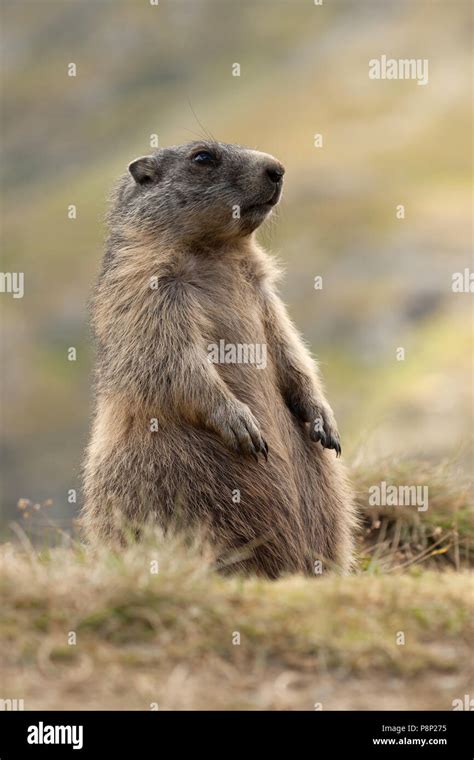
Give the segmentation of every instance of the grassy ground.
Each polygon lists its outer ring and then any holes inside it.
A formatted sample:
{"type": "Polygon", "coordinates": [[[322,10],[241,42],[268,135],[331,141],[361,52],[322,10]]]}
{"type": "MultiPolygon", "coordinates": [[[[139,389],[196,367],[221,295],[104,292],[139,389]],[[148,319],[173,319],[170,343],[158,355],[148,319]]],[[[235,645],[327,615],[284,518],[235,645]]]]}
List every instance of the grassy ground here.
{"type": "MultiPolygon", "coordinates": [[[[353,471],[364,525],[360,541],[360,569],[353,577],[284,578],[276,582],[218,576],[200,548],[154,538],[117,556],[107,551],[93,553],[74,541],[52,549],[34,550],[24,531],[17,529],[18,540],[0,549],[0,572],[3,609],[1,632],[3,656],[1,697],[25,699],[25,709],[146,709],[298,709],[451,709],[453,701],[470,692],[473,598],[467,492],[451,474],[438,468],[432,470],[416,465],[420,480],[430,483],[430,507],[426,513],[390,510],[376,511],[366,503],[367,485],[378,481],[381,470],[353,471]]],[[[406,465],[391,465],[390,473],[398,472],[400,482],[415,482],[406,465]]],[[[31,508],[22,503],[23,513],[31,508]]]]}

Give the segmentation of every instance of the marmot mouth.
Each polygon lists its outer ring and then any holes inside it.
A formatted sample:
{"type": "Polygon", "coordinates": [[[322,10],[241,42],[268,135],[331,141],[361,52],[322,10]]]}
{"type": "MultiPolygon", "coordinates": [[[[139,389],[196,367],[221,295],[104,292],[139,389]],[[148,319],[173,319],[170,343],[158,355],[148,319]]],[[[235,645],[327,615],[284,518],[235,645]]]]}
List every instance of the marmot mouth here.
{"type": "Polygon", "coordinates": [[[280,198],[281,192],[281,187],[276,187],[270,198],[265,201],[261,201],[247,206],[243,208],[243,212],[256,211],[266,211],[270,210],[273,206],[277,204],[280,198]]]}

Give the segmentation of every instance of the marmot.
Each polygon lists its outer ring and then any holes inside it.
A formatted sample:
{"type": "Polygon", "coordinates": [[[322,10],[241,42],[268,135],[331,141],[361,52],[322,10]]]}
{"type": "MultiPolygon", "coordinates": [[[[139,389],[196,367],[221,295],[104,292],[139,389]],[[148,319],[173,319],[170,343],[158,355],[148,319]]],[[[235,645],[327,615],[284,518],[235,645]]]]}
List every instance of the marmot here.
{"type": "Polygon", "coordinates": [[[114,543],[123,539],[126,525],[138,533],[145,522],[157,522],[165,532],[178,524],[184,529],[206,528],[221,567],[274,578],[285,572],[314,573],[317,560],[346,572],[351,567],[355,518],[350,489],[338,456],[341,450],[335,419],[322,390],[316,367],[275,290],[277,269],[253,237],[256,230],[280,200],[284,169],[279,161],[267,154],[235,145],[202,141],[166,148],[133,161],[115,189],[108,219],[110,233],[92,305],[92,321],[97,343],[96,412],[85,464],[85,503],[81,519],[88,537],[114,543]]]}

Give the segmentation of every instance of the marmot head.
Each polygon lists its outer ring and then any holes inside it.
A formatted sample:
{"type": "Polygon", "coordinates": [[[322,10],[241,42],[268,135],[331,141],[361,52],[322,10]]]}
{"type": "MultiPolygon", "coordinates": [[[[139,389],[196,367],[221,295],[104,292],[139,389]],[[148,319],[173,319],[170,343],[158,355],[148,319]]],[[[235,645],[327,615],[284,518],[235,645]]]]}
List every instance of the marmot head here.
{"type": "Polygon", "coordinates": [[[267,217],[281,196],[284,171],[283,165],[270,155],[235,145],[203,141],[165,148],[130,162],[128,175],[122,178],[115,200],[115,208],[112,214],[112,222],[123,221],[127,226],[166,236],[168,240],[207,244],[250,235],[267,217]]]}

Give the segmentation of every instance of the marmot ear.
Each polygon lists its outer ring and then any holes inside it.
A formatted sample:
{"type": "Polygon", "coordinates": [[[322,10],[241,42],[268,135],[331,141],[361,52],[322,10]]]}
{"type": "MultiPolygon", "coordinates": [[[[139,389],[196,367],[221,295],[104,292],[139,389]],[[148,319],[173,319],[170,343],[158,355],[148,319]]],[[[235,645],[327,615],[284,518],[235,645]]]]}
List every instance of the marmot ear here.
{"type": "Polygon", "coordinates": [[[153,182],[158,177],[158,168],[156,159],[152,156],[145,156],[136,159],[129,164],[128,169],[136,183],[141,185],[153,182]]]}

